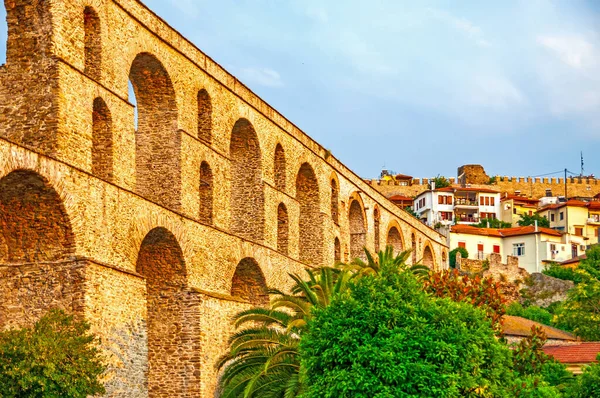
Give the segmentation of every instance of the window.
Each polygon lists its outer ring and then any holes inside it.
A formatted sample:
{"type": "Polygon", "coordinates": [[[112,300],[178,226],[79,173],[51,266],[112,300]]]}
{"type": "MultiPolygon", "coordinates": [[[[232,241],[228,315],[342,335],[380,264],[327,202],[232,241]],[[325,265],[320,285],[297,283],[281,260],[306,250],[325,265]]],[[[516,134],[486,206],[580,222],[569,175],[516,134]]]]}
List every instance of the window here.
{"type": "Polygon", "coordinates": [[[466,242],[459,242],[458,245],[459,248],[466,248],[466,242]]]}
{"type": "Polygon", "coordinates": [[[445,198],[444,196],[438,196],[438,204],[444,204],[445,198]]]}
{"type": "Polygon", "coordinates": [[[555,214],[551,214],[550,217],[550,221],[553,222],[555,221],[555,214]]]}
{"type": "Polygon", "coordinates": [[[490,200],[490,204],[491,206],[495,206],[495,197],[491,197],[490,200]]]}
{"type": "Polygon", "coordinates": [[[533,216],[533,211],[529,211],[529,216],[533,216]]]}
{"type": "Polygon", "coordinates": [[[560,217],[559,217],[561,221],[564,220],[564,212],[560,212],[560,217]]]}
{"type": "Polygon", "coordinates": [[[485,197],[485,205],[488,206],[490,205],[490,199],[489,197],[485,197]]]}
{"type": "Polygon", "coordinates": [[[483,259],[484,257],[484,245],[482,244],[478,244],[477,247],[478,255],[478,259],[483,259]]]}
{"type": "Polygon", "coordinates": [[[500,246],[498,245],[493,245],[493,253],[500,254],[500,246]]]}
{"type": "Polygon", "coordinates": [[[485,200],[483,196],[481,196],[480,199],[480,205],[483,206],[484,204],[484,200],[485,200]]]}
{"type": "Polygon", "coordinates": [[[555,259],[557,254],[556,245],[554,244],[550,244],[550,247],[551,259],[555,259]]]}
{"type": "Polygon", "coordinates": [[[524,256],[525,254],[525,247],[524,243],[515,243],[517,244],[513,244],[513,255],[516,256],[524,256]]]}
{"type": "Polygon", "coordinates": [[[447,221],[445,220],[451,221],[453,213],[451,212],[440,212],[440,216],[442,220],[447,221]]]}
{"type": "Polygon", "coordinates": [[[599,237],[599,234],[600,228],[596,228],[595,231],[595,237],[599,237]]]}
{"type": "Polygon", "coordinates": [[[575,235],[578,236],[583,236],[583,228],[581,227],[575,227],[575,235]]]}

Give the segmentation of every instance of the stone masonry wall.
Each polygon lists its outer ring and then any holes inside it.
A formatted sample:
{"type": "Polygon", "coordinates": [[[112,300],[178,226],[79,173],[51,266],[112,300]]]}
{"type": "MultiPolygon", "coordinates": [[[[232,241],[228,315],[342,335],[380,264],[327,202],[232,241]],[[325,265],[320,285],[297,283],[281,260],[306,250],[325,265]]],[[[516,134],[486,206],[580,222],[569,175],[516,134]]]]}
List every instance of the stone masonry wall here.
{"type": "Polygon", "coordinates": [[[54,306],[85,316],[101,339],[111,365],[106,377],[107,397],[212,396],[218,378],[213,365],[225,350],[233,329],[230,316],[252,304],[264,305],[267,286],[286,290],[291,284],[288,273],[301,273],[304,267],[333,264],[334,259],[351,260],[350,205],[357,202],[364,219],[364,243],[369,250],[385,246],[391,225],[399,230],[393,241],[415,250],[414,259],[427,258],[433,268],[447,268],[445,238],[396,207],[228,73],[136,0],[69,0],[63,1],[5,0],[9,30],[7,64],[0,69],[0,279],[0,328],[30,324],[54,306]],[[128,80],[133,84],[137,102],[137,127],[134,120],[136,110],[128,96],[128,80]]]}

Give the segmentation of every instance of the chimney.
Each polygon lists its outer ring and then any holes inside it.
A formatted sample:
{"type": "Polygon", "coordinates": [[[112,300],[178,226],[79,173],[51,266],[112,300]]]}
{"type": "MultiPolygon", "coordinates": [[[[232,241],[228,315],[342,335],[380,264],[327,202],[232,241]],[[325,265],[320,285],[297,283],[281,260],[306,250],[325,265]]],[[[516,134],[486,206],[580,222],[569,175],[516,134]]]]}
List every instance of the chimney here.
{"type": "Polygon", "coordinates": [[[536,219],[534,222],[535,228],[535,232],[538,232],[538,222],[536,219]]]}
{"type": "Polygon", "coordinates": [[[431,190],[434,191],[435,191],[435,181],[432,181],[431,184],[431,190]]]}

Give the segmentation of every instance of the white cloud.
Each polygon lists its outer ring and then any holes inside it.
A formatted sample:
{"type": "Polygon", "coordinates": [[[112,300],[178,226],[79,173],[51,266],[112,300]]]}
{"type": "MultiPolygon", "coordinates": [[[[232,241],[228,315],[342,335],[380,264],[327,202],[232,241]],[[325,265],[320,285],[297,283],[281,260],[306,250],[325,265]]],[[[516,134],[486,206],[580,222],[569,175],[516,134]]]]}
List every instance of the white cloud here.
{"type": "Polygon", "coordinates": [[[283,82],[279,73],[276,71],[269,68],[241,68],[237,74],[240,79],[244,82],[254,83],[262,86],[271,87],[283,87],[283,82]]]}
{"type": "Polygon", "coordinates": [[[585,69],[597,66],[599,62],[599,55],[593,45],[583,37],[573,36],[540,36],[536,39],[538,43],[555,54],[562,62],[571,67],[578,69],[585,69]]]}
{"type": "Polygon", "coordinates": [[[457,17],[443,10],[432,8],[427,8],[428,13],[435,18],[451,26],[465,35],[477,45],[481,47],[490,47],[491,43],[485,39],[482,29],[468,20],[464,18],[457,17]]]}
{"type": "Polygon", "coordinates": [[[505,77],[501,76],[477,76],[472,81],[472,86],[467,92],[467,96],[466,101],[473,105],[490,108],[494,110],[506,110],[513,107],[527,104],[527,100],[525,96],[517,86],[512,81],[505,77]]]}

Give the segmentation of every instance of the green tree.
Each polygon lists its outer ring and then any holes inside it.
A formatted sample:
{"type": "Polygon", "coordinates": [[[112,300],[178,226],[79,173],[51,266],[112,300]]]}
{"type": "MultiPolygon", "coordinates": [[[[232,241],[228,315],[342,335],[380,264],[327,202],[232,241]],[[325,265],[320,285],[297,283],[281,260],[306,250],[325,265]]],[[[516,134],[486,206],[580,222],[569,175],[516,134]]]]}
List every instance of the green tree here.
{"type": "Polygon", "coordinates": [[[450,187],[451,185],[450,181],[446,178],[442,176],[439,175],[437,176],[430,181],[434,183],[435,183],[435,187],[436,189],[450,187]]]}
{"type": "Polygon", "coordinates": [[[535,225],[535,221],[537,221],[539,227],[543,227],[548,228],[550,227],[550,223],[548,219],[545,217],[543,217],[537,213],[532,214],[534,215],[522,214],[520,216],[520,220],[517,222],[519,226],[526,226],[535,225]]]}
{"type": "Polygon", "coordinates": [[[586,274],[584,273],[572,268],[566,267],[556,263],[550,263],[542,272],[543,274],[559,279],[564,280],[568,280],[572,281],[576,284],[588,279],[586,274]]]}
{"type": "Polygon", "coordinates": [[[383,267],[378,276],[366,276],[351,282],[351,287],[346,293],[336,297],[328,307],[315,310],[315,317],[308,323],[308,331],[300,341],[300,352],[306,385],[305,398],[382,397],[418,396],[427,397],[448,397],[493,396],[491,392],[508,383],[511,361],[510,352],[495,336],[490,322],[484,312],[466,303],[454,302],[446,298],[434,298],[423,291],[421,285],[412,273],[383,267]]]}
{"type": "Polygon", "coordinates": [[[587,258],[581,261],[579,268],[576,272],[579,276],[581,280],[574,288],[569,291],[567,299],[564,303],[557,315],[557,325],[562,328],[573,331],[578,336],[585,340],[593,341],[600,340],[600,297],[600,246],[596,245],[587,251],[587,258]]]}
{"type": "MultiPolygon", "coordinates": [[[[577,377],[573,383],[569,387],[566,392],[565,397],[570,398],[579,398],[600,397],[600,363],[598,363],[592,365],[585,368],[583,374],[577,377]]],[[[600,355],[596,358],[600,361],[600,355]]]]}
{"type": "Polygon", "coordinates": [[[53,398],[60,397],[79,398],[106,393],[98,378],[106,369],[99,351],[96,337],[89,333],[90,326],[83,321],[79,321],[59,310],[51,310],[31,328],[24,328],[17,330],[10,330],[0,333],[0,397],[20,397],[53,398]]]}
{"type": "Polygon", "coordinates": [[[463,259],[468,257],[469,254],[466,248],[458,247],[449,252],[449,262],[450,268],[456,268],[456,254],[461,252],[461,256],[463,259]]]}
{"type": "Polygon", "coordinates": [[[407,206],[403,208],[405,209],[404,210],[412,216],[418,219],[419,219],[419,215],[415,212],[411,206],[407,206]]]}
{"type": "Polygon", "coordinates": [[[548,309],[536,306],[532,306],[524,307],[518,302],[512,302],[507,308],[506,314],[510,315],[522,317],[542,324],[551,326],[555,326],[553,322],[553,314],[548,309]]]}
{"type": "Polygon", "coordinates": [[[484,218],[486,219],[481,219],[479,223],[474,225],[475,227],[480,228],[494,228],[498,229],[511,228],[513,224],[506,222],[502,221],[496,218],[484,218]]]}

